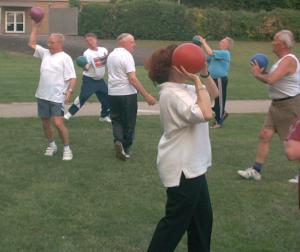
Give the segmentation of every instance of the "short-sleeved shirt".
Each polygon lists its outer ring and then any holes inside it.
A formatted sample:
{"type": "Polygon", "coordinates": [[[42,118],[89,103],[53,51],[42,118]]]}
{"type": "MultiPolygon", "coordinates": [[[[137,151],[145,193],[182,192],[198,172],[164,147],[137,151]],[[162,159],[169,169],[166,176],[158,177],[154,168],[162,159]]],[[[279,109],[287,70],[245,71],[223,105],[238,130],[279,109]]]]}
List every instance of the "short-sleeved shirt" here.
{"type": "Polygon", "coordinates": [[[213,50],[213,55],[208,57],[207,60],[209,65],[208,69],[213,79],[215,79],[228,76],[230,66],[231,56],[229,51],[227,50],[213,50]]]}
{"type": "Polygon", "coordinates": [[[40,77],[39,84],[35,96],[40,99],[58,103],[64,103],[65,97],[64,93],[67,89],[69,84],[70,79],[76,78],[76,75],[73,62],[70,56],[64,52],[59,52],[52,55],[49,50],[39,45],[37,45],[34,53],[34,57],[41,58],[42,60],[40,68],[40,77]]]}
{"type": "Polygon", "coordinates": [[[103,78],[105,74],[105,70],[106,58],[108,54],[108,50],[106,48],[102,47],[98,47],[97,50],[87,49],[83,54],[86,58],[88,62],[88,64],[92,64],[91,65],[88,70],[83,72],[83,75],[90,77],[96,80],[99,80],[103,78]]]}
{"type": "Polygon", "coordinates": [[[196,102],[197,98],[194,86],[176,83],[167,82],[160,85],[160,97],[159,101],[161,122],[163,126],[163,134],[158,145],[157,165],[159,174],[163,184],[166,187],[172,187],[179,186],[182,173],[188,178],[194,178],[205,173],[211,164],[211,146],[209,136],[209,125],[204,118],[201,110],[196,102]]]}
{"type": "Polygon", "coordinates": [[[136,71],[134,59],[131,53],[124,48],[115,48],[109,55],[107,59],[108,79],[108,94],[112,96],[121,96],[135,94],[138,92],[131,84],[128,77],[128,73],[134,72],[136,71]]]}
{"type": "Polygon", "coordinates": [[[290,128],[288,135],[287,140],[292,140],[299,141],[300,143],[300,115],[297,120],[290,128]]]}

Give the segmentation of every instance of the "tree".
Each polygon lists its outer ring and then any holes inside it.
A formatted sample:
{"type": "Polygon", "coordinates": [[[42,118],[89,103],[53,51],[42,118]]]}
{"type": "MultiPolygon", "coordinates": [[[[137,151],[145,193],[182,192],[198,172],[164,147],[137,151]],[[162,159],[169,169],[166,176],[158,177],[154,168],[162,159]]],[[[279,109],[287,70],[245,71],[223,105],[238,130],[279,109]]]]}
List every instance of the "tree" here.
{"type": "Polygon", "coordinates": [[[72,7],[80,7],[80,0],[69,0],[69,6],[72,7]]]}

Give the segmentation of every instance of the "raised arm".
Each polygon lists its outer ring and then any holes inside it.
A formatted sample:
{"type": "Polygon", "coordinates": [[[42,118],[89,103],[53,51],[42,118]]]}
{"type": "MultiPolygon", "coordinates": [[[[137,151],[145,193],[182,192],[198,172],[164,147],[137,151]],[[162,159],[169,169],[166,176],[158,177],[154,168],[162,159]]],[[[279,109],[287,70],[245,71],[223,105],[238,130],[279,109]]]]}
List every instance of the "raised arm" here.
{"type": "Polygon", "coordinates": [[[146,102],[150,105],[154,105],[156,103],[156,99],[150,94],[149,94],[141,83],[138,79],[135,72],[131,72],[127,74],[129,75],[128,76],[130,84],[135,87],[138,92],[145,98],[146,102]]]}
{"type": "Polygon", "coordinates": [[[210,57],[211,56],[214,54],[213,51],[206,41],[206,39],[199,35],[199,39],[202,45],[202,47],[210,57]]]}
{"type": "Polygon", "coordinates": [[[214,81],[210,75],[208,71],[208,67],[206,62],[205,65],[202,70],[201,69],[200,75],[204,83],[211,98],[211,100],[213,100],[219,96],[219,91],[214,81]]]}
{"type": "Polygon", "coordinates": [[[209,121],[213,118],[213,114],[211,106],[211,99],[207,89],[202,83],[198,76],[195,74],[190,73],[186,71],[182,66],[180,70],[174,67],[174,69],[180,73],[181,72],[186,79],[194,82],[196,94],[197,96],[197,100],[196,102],[200,109],[203,115],[205,121],[209,121]]]}
{"type": "Polygon", "coordinates": [[[38,30],[40,26],[41,23],[37,23],[33,21],[32,22],[32,28],[31,33],[29,39],[28,46],[33,49],[35,50],[36,49],[37,41],[38,30]]]}
{"type": "Polygon", "coordinates": [[[276,69],[276,70],[269,74],[267,73],[268,74],[263,73],[264,69],[259,67],[258,64],[254,63],[252,65],[252,73],[255,78],[269,85],[272,85],[284,77],[291,74],[295,73],[297,67],[297,63],[295,59],[291,57],[286,57],[286,58],[282,60],[276,69]]]}

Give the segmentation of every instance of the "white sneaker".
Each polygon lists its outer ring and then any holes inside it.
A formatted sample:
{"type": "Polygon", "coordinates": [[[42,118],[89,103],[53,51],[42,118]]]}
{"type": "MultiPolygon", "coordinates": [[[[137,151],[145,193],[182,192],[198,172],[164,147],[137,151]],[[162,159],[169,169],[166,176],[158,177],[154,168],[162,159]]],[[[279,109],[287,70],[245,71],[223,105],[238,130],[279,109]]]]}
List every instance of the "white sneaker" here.
{"type": "Polygon", "coordinates": [[[111,123],[111,120],[109,116],[105,116],[107,117],[99,117],[99,121],[102,122],[106,122],[111,123]]]}
{"type": "Polygon", "coordinates": [[[46,156],[54,156],[57,152],[57,146],[48,146],[45,151],[44,154],[46,156]]]}
{"type": "Polygon", "coordinates": [[[69,120],[72,116],[73,115],[69,112],[67,112],[64,116],[65,120],[69,120]]]}
{"type": "Polygon", "coordinates": [[[67,149],[69,150],[64,150],[63,155],[63,156],[62,160],[67,161],[69,161],[73,159],[73,154],[71,149],[67,149]]]}
{"type": "Polygon", "coordinates": [[[126,154],[123,147],[122,143],[118,141],[116,141],[115,144],[116,158],[120,159],[121,160],[126,161],[126,154]]]}
{"type": "Polygon", "coordinates": [[[262,177],[260,173],[256,171],[253,167],[251,167],[244,170],[239,170],[238,173],[240,176],[246,179],[248,179],[261,180],[261,176],[262,177]]]}
{"type": "Polygon", "coordinates": [[[297,175],[293,178],[288,180],[289,183],[298,184],[299,182],[299,175],[297,175]]]}

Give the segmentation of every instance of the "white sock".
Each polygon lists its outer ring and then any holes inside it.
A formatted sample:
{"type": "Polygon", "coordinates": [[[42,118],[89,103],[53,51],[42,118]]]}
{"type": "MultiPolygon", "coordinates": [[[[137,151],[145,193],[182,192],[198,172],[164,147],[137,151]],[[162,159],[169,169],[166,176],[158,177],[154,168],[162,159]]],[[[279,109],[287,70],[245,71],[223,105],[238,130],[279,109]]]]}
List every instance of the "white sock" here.
{"type": "Polygon", "coordinates": [[[49,142],[49,146],[53,148],[56,148],[57,147],[55,141],[51,141],[53,142],[49,142]]]}
{"type": "Polygon", "coordinates": [[[69,151],[70,150],[70,146],[68,145],[64,145],[64,151],[69,151]]]}

